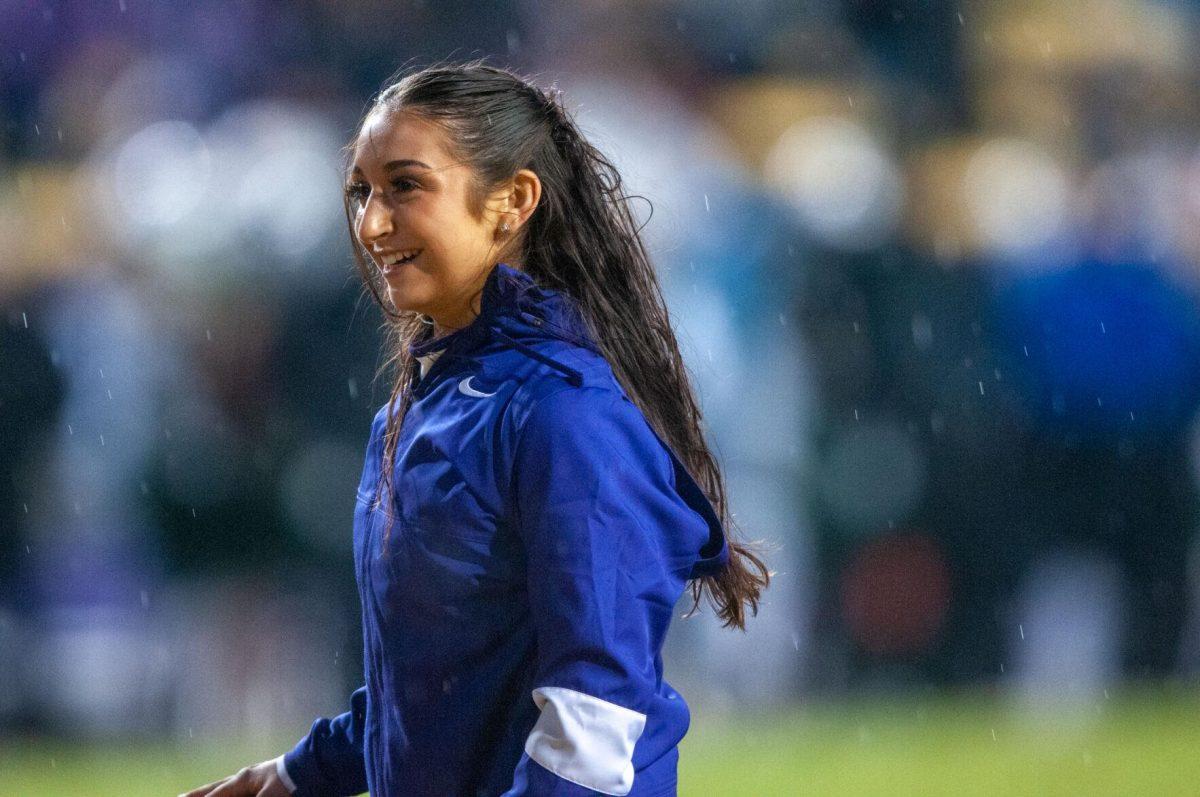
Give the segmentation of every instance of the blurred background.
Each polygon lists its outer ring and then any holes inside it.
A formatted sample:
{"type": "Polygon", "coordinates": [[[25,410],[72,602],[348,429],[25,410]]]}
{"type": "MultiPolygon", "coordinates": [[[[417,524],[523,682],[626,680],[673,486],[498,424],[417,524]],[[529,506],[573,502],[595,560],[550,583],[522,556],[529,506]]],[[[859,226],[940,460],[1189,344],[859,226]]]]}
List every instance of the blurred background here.
{"type": "Polygon", "coordinates": [[[560,88],[582,129],[621,168],[663,283],[744,535],[770,542],[775,581],[747,634],[719,629],[710,612],[674,623],[666,654],[667,676],[693,706],[693,731],[685,742],[681,794],[1184,794],[1196,788],[1200,657],[1200,425],[1200,63],[1200,4],[1179,0],[942,0],[338,2],[60,2],[0,1],[0,792],[7,794],[145,794],[182,791],[289,748],[317,717],[342,713],[363,672],[350,534],[354,497],[370,420],[389,392],[377,375],[382,318],[354,276],[340,198],[341,153],[369,99],[400,66],[481,55],[560,88]]]}

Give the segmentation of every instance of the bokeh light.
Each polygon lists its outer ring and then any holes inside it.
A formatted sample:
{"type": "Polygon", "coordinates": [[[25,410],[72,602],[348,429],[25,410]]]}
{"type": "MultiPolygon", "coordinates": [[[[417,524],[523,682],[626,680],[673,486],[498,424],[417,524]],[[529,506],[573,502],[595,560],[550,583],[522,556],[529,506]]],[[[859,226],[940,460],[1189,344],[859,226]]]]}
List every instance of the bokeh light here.
{"type": "Polygon", "coordinates": [[[886,419],[863,421],[842,427],[828,446],[815,475],[823,505],[840,527],[857,534],[867,533],[887,524],[904,522],[920,500],[926,481],[926,457],[918,441],[902,425],[886,419]]]}
{"type": "Polygon", "coordinates": [[[815,117],[798,122],[785,130],[767,157],[763,170],[769,184],[787,197],[807,229],[826,245],[839,249],[856,250],[870,249],[887,239],[896,226],[903,200],[903,188],[899,172],[888,155],[870,133],[855,121],[837,117],[815,117]]]}
{"type": "Polygon", "coordinates": [[[875,655],[899,656],[917,654],[928,650],[944,622],[951,598],[949,566],[938,544],[926,534],[911,531],[882,536],[863,543],[856,551],[842,575],[840,586],[842,611],[852,638],[865,650],[875,655]]]}

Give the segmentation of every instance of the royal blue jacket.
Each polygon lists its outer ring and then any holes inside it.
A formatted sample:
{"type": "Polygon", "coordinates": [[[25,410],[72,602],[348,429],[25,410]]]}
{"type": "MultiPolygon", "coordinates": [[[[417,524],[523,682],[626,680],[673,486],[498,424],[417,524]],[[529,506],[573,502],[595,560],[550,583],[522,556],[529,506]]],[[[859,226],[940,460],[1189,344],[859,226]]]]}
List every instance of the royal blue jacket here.
{"type": "Polygon", "coordinates": [[[678,744],[690,723],[686,703],[664,679],[661,650],[672,614],[688,579],[718,571],[729,559],[725,536],[711,503],[621,388],[568,296],[537,286],[528,274],[500,263],[488,274],[477,320],[443,338],[415,343],[410,351],[429,369],[413,378],[413,401],[402,426],[393,478],[395,525],[384,545],[385,506],[375,507],[387,406],[373,419],[352,532],[364,635],[365,685],[350,698],[350,712],[314,722],[310,732],[277,762],[297,797],[370,793],[377,797],[571,797],[600,794],[651,797],[676,794],[678,744]]]}

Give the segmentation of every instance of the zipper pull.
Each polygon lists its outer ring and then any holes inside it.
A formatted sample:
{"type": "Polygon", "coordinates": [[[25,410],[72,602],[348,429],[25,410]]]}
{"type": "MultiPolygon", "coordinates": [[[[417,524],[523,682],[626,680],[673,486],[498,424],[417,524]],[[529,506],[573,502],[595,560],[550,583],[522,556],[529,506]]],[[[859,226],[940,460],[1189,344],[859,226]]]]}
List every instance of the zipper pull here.
{"type": "Polygon", "coordinates": [[[536,327],[540,327],[544,324],[544,319],[529,312],[525,311],[521,311],[519,314],[522,319],[536,327]]]}

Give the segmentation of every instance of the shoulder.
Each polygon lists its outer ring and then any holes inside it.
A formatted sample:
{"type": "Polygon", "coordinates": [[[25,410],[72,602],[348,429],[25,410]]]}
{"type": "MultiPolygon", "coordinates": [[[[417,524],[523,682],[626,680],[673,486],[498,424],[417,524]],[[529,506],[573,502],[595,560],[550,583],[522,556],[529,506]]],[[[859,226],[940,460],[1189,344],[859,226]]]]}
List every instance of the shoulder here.
{"type": "Polygon", "coordinates": [[[652,472],[663,477],[670,473],[669,454],[642,412],[614,379],[610,383],[597,380],[576,387],[560,379],[556,384],[540,386],[514,419],[516,464],[535,462],[539,471],[547,458],[575,463],[576,467],[615,468],[624,472],[652,472]]]}
{"type": "Polygon", "coordinates": [[[394,416],[398,410],[397,403],[389,401],[376,409],[371,422],[368,444],[373,444],[382,439],[390,416],[394,416]]]}
{"type": "Polygon", "coordinates": [[[376,436],[386,424],[389,409],[393,406],[390,401],[377,408],[372,419],[371,428],[372,436],[376,436]]]}
{"type": "Polygon", "coordinates": [[[595,351],[560,341],[554,341],[538,347],[541,352],[567,368],[559,370],[541,364],[523,380],[513,395],[511,403],[511,421],[519,431],[531,425],[561,425],[573,419],[581,420],[626,402],[634,407],[607,360],[595,351]]]}

